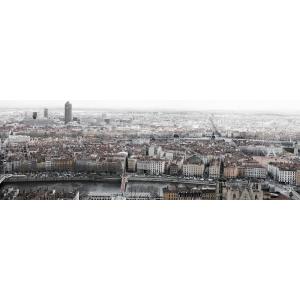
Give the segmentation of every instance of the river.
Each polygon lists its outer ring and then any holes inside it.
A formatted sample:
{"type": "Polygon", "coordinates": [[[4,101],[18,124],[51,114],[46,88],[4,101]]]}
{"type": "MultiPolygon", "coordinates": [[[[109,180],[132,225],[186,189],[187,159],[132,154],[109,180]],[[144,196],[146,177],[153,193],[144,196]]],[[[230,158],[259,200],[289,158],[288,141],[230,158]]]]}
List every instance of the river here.
{"type": "MultiPolygon", "coordinates": [[[[76,193],[78,191],[80,195],[97,194],[116,194],[121,193],[120,184],[118,183],[82,182],[75,182],[45,183],[36,183],[32,182],[30,183],[6,183],[2,184],[0,190],[3,190],[12,187],[13,189],[17,189],[22,193],[31,193],[49,191],[76,193]]],[[[157,183],[131,182],[127,184],[126,192],[137,193],[150,193],[158,196],[162,196],[162,188],[168,185],[167,184],[157,183]]]]}

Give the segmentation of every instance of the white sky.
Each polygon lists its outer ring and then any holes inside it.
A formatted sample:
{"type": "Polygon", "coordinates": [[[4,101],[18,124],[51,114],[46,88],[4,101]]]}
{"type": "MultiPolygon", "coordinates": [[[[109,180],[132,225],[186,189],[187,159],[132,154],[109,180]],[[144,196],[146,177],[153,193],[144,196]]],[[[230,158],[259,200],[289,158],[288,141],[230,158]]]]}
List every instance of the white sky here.
{"type": "Polygon", "coordinates": [[[154,0],[148,1],[137,0],[79,1],[56,0],[48,1],[32,0],[22,1],[8,0],[0,3],[0,105],[62,105],[68,99],[76,106],[120,107],[141,108],[172,108],[195,109],[211,108],[256,109],[299,109],[300,88],[300,1],[235,0],[181,1],[154,0]]]}

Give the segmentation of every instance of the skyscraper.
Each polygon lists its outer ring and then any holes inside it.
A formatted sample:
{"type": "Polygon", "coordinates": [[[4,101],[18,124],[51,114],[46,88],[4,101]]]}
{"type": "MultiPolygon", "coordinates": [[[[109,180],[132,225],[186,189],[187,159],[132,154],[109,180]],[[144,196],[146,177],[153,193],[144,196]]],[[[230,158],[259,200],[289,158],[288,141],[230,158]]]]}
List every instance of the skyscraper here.
{"type": "Polygon", "coordinates": [[[32,119],[37,119],[37,112],[33,112],[32,117],[34,118],[32,119]]]}
{"type": "Polygon", "coordinates": [[[69,101],[65,103],[65,124],[66,124],[72,121],[72,105],[69,101]]]}
{"type": "Polygon", "coordinates": [[[44,118],[48,118],[48,108],[44,108],[44,118]]]}

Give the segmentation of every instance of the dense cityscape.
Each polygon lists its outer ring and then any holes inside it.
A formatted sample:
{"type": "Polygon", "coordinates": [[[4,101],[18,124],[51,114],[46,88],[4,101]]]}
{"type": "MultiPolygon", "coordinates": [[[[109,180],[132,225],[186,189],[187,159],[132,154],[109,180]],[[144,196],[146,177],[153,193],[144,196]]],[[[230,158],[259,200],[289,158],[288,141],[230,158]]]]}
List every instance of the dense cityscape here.
{"type": "Polygon", "coordinates": [[[202,199],[241,200],[300,199],[300,114],[255,112],[205,111],[127,111],[92,109],[73,107],[71,102],[67,101],[63,107],[25,108],[6,108],[1,110],[0,127],[0,185],[0,199],[16,200],[21,199],[69,199],[112,200],[116,199],[141,200],[155,199],[174,200],[202,199]]]}

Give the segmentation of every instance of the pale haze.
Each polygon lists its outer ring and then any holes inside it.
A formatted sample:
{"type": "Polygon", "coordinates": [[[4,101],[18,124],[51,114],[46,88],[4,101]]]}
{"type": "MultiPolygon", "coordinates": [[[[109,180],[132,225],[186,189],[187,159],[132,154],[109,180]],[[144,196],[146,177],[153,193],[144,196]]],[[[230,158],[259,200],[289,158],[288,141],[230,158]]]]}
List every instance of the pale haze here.
{"type": "Polygon", "coordinates": [[[164,0],[142,1],[68,1],[64,0],[47,2],[37,1],[12,1],[2,1],[0,11],[0,105],[62,106],[67,99],[77,106],[123,108],[218,109],[248,109],[297,110],[299,106],[300,92],[300,41],[299,37],[300,19],[299,1],[232,1],[190,1],[168,1],[164,0]]]}

